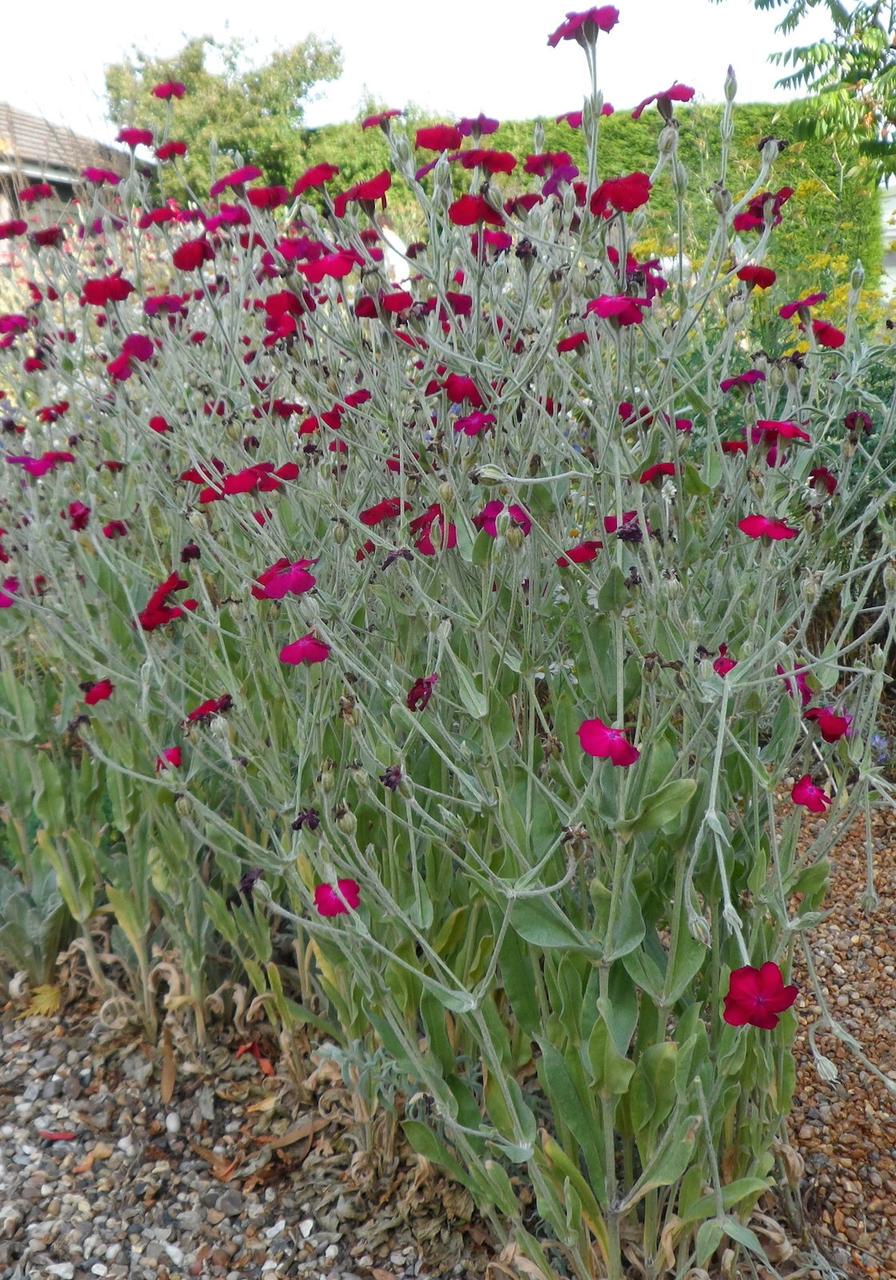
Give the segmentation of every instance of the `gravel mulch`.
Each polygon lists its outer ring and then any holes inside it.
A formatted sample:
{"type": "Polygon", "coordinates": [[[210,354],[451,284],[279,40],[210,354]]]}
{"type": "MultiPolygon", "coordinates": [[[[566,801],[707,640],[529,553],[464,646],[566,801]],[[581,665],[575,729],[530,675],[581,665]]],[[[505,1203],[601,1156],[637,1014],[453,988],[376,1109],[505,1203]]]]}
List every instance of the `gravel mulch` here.
{"type": "MultiPolygon", "coordinates": [[[[237,1051],[245,1041],[217,1027],[201,1060],[188,1048],[174,1056],[99,1023],[96,1006],[82,997],[54,1018],[20,1018],[11,1004],[0,1019],[0,1275],[6,1280],[184,1280],[188,1277],[227,1280],[396,1280],[483,1277],[494,1252],[466,1194],[397,1143],[388,1114],[360,1115],[335,1065],[312,1054],[301,1086],[269,1074],[273,1044],[237,1051]]],[[[816,1246],[848,1277],[896,1278],[896,1099],[834,1036],[819,1033],[817,1046],[839,1069],[836,1081],[820,1079],[804,1030],[796,1041],[798,1084],[790,1136],[805,1165],[800,1191],[816,1246]]],[[[878,1067],[896,1082],[896,815],[878,814],[874,824],[880,909],[869,918],[857,906],[864,883],[864,832],[857,828],[836,852],[828,918],[813,935],[818,974],[834,1012],[878,1067]]],[[[806,976],[797,971],[804,1024],[817,1017],[806,976]]]]}

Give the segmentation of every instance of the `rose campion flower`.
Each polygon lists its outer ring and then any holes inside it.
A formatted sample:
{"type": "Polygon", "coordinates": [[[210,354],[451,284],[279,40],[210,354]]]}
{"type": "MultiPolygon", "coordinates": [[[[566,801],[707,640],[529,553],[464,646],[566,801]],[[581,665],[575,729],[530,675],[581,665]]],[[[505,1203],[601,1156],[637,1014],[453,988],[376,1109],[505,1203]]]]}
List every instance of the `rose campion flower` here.
{"type": "Polygon", "coordinates": [[[246,165],[224,175],[210,186],[209,195],[213,198],[229,188],[235,189],[263,176],[262,170],[253,165],[246,165]]]}
{"type": "Polygon", "coordinates": [[[798,536],[800,530],[791,528],[785,522],[756,514],[744,518],[738,522],[739,529],[748,536],[754,539],[766,538],[770,541],[790,540],[798,536]]]}
{"type": "Polygon", "coordinates": [[[636,298],[625,295],[602,295],[586,304],[586,313],[596,315],[601,318],[611,320],[621,327],[640,325],[644,320],[643,310],[650,307],[651,303],[645,298],[636,298]]]}
{"type": "Polygon", "coordinates": [[[619,11],[613,6],[594,7],[583,12],[567,12],[565,21],[548,37],[548,45],[555,48],[561,41],[574,40],[580,44],[591,43],[596,40],[599,32],[609,33],[619,21],[619,11]]]}
{"type": "Polygon", "coordinates": [[[327,917],[333,917],[359,909],[360,903],[360,886],[352,879],[338,879],[336,886],[321,883],[315,887],[314,893],[315,905],[320,915],[327,917]]]}
{"type": "Polygon", "coordinates": [[[462,145],[463,137],[459,128],[455,126],[446,124],[438,124],[433,126],[418,128],[415,137],[415,148],[440,152],[448,150],[455,150],[462,145]]]}
{"type": "Polygon", "coordinates": [[[167,81],[154,86],[151,92],[153,96],[161,100],[169,101],[173,98],[181,99],[185,96],[186,89],[183,83],[175,81],[167,81]]]}
{"type": "Polygon", "coordinates": [[[721,644],[719,647],[719,655],[713,662],[713,669],[717,675],[723,678],[732,670],[737,666],[737,661],[733,659],[729,656],[728,644],[721,644]]]}
{"type": "Polygon", "coordinates": [[[794,804],[807,808],[809,812],[817,814],[824,814],[832,802],[830,797],[821,788],[814,784],[810,775],[803,775],[792,788],[791,795],[794,804]]]}
{"type": "Polygon", "coordinates": [[[399,117],[403,115],[402,111],[398,109],[388,109],[384,111],[370,116],[364,119],[361,124],[362,130],[379,126],[385,128],[393,118],[399,117]]]}
{"type": "Polygon", "coordinates": [[[567,568],[572,564],[583,564],[590,563],[596,559],[599,550],[603,548],[603,543],[598,540],[584,540],[574,547],[568,550],[560,557],[555,560],[559,568],[567,568]]]}
{"type": "Polygon", "coordinates": [[[687,102],[693,99],[695,92],[694,88],[676,82],[668,89],[657,92],[642,100],[631,113],[632,120],[638,120],[643,112],[651,103],[656,102],[661,115],[666,119],[671,118],[671,102],[687,102]]]}
{"type": "Polygon", "coordinates": [[[111,681],[106,678],[97,682],[87,684],[85,688],[85,694],[84,701],[86,705],[93,706],[111,697],[115,687],[111,681]]]}
{"type": "Polygon", "coordinates": [[[115,141],[121,142],[130,147],[134,148],[139,145],[143,145],[148,146],[152,145],[154,138],[152,131],[147,129],[132,127],[128,127],[120,130],[115,141]]]}
{"type": "Polygon", "coordinates": [[[649,201],[652,184],[648,174],[638,171],[619,178],[604,180],[592,194],[589,207],[593,215],[608,218],[612,216],[612,210],[631,214],[649,201]]]}
{"type": "Polygon", "coordinates": [[[473,525],[480,530],[484,530],[489,537],[494,538],[498,537],[497,520],[500,514],[506,510],[513,525],[519,527],[527,537],[530,532],[532,525],[528,512],[518,504],[512,504],[505,508],[505,504],[499,499],[489,501],[481,512],[472,518],[473,525]]]}
{"type": "Polygon", "coordinates": [[[294,666],[303,664],[310,665],[325,662],[328,658],[332,649],[329,645],[321,641],[311,632],[282,648],[279,655],[281,663],[294,666]]]}
{"type": "Polygon", "coordinates": [[[625,736],[624,730],[615,729],[603,723],[599,718],[583,721],[577,731],[582,749],[586,754],[595,758],[610,759],[614,766],[627,767],[635,763],[639,759],[640,751],[629,743],[625,736]]]}
{"type": "Polygon", "coordinates": [[[449,207],[449,219],[452,224],[459,226],[472,226],[486,222],[498,226],[503,225],[504,219],[503,214],[493,206],[482,196],[467,194],[452,203],[449,207]]]}
{"type": "Polygon", "coordinates": [[[156,758],[155,766],[157,773],[167,768],[177,768],[181,767],[183,757],[182,748],[178,746],[174,746],[163,750],[162,754],[156,758]]]}
{"type": "Polygon", "coordinates": [[[731,972],[728,992],[724,999],[724,1021],[730,1025],[737,1027],[749,1025],[766,1030],[773,1030],[777,1027],[780,1015],[794,1004],[799,994],[797,986],[785,986],[780,968],[773,962],[767,962],[759,968],[745,966],[731,972]]]}
{"type": "Polygon", "coordinates": [[[828,322],[820,320],[812,320],[812,331],[816,341],[819,345],[830,349],[839,349],[844,345],[846,338],[845,333],[828,322]]]}
{"type": "Polygon", "coordinates": [[[720,384],[720,390],[725,394],[735,388],[754,385],[760,382],[765,382],[766,378],[765,373],[759,370],[750,370],[746,372],[723,380],[720,384]]]}
{"type": "Polygon", "coordinates": [[[307,190],[324,185],[338,175],[340,171],[339,167],[326,163],[321,163],[306,170],[294,184],[291,192],[294,197],[302,194],[307,190]]]}
{"type": "Polygon", "coordinates": [[[204,262],[214,260],[214,251],[211,245],[204,237],[201,237],[183,242],[174,252],[172,256],[173,265],[178,269],[184,271],[196,270],[201,268],[204,262]]]}
{"type": "Polygon", "coordinates": [[[483,413],[476,411],[464,417],[456,418],[453,425],[455,432],[462,432],[470,437],[475,436],[495,425],[496,419],[493,414],[483,413]]]}
{"type": "Polygon", "coordinates": [[[349,202],[356,202],[370,207],[371,213],[376,202],[381,201],[382,207],[386,208],[386,193],[391,185],[391,175],[388,170],[383,170],[373,178],[356,184],[346,191],[339,194],[334,201],[334,210],[336,217],[341,218],[345,215],[346,209],[349,202]]]}
{"type": "Polygon", "coordinates": [[[317,559],[304,559],[293,563],[284,557],[258,576],[257,585],[252,587],[252,593],[255,598],[281,600],[287,595],[300,595],[312,589],[316,583],[316,578],[307,570],[317,563],[317,559]]]}
{"type": "Polygon", "coordinates": [[[216,698],[208,699],[197,706],[187,714],[186,723],[203,723],[209,721],[213,716],[232,709],[233,699],[231,695],[225,694],[216,698]]]}
{"type": "Polygon", "coordinates": [[[412,711],[417,711],[425,709],[431,699],[435,686],[439,679],[439,674],[433,674],[429,676],[419,677],[414,683],[406,696],[406,705],[412,711]]]}
{"type": "Polygon", "coordinates": [[[775,271],[764,266],[748,264],[738,270],[736,274],[739,279],[750,286],[764,290],[770,287],[775,281],[777,277],[775,271]]]}
{"type": "Polygon", "coordinates": [[[166,162],[186,155],[188,150],[187,142],[179,140],[170,140],[155,147],[155,158],[161,162],[166,162]]]}
{"type": "Polygon", "coordinates": [[[838,714],[833,707],[822,707],[820,708],[812,708],[804,713],[804,718],[817,724],[824,741],[828,743],[833,743],[844,737],[851,736],[852,716],[838,714]]]}
{"type": "Polygon", "coordinates": [[[20,581],[15,577],[6,577],[0,584],[0,609],[10,608],[15,604],[14,596],[20,589],[20,581]]]}

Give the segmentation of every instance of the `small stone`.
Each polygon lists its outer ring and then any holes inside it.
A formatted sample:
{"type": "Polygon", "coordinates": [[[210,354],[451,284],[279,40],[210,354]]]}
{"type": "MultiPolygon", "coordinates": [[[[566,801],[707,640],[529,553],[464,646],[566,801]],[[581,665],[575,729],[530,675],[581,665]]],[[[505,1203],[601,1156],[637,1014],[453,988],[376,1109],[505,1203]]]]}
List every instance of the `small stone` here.
{"type": "Polygon", "coordinates": [[[324,1255],[325,1259],[329,1261],[334,1261],[339,1255],[339,1246],[335,1244],[331,1244],[326,1249],[324,1255]]]}
{"type": "Polygon", "coordinates": [[[270,1227],[265,1229],[262,1233],[267,1240],[272,1240],[277,1236],[282,1233],[286,1225],[286,1219],[280,1219],[270,1227]]]}
{"type": "Polygon", "coordinates": [[[70,1262],[49,1264],[46,1269],[49,1274],[59,1278],[59,1280],[73,1280],[75,1271],[74,1264],[70,1262]]]}
{"type": "Polygon", "coordinates": [[[314,1222],[311,1218],[300,1220],[299,1229],[303,1239],[308,1239],[314,1228],[314,1222]]]}
{"type": "Polygon", "coordinates": [[[166,1130],[170,1136],[174,1136],[178,1134],[181,1127],[181,1123],[179,1115],[175,1112],[171,1112],[166,1115],[165,1122],[166,1130]]]}
{"type": "Polygon", "coordinates": [[[243,1198],[241,1193],[234,1188],[229,1188],[218,1197],[215,1207],[218,1211],[228,1216],[238,1216],[241,1212],[243,1208],[243,1198]]]}

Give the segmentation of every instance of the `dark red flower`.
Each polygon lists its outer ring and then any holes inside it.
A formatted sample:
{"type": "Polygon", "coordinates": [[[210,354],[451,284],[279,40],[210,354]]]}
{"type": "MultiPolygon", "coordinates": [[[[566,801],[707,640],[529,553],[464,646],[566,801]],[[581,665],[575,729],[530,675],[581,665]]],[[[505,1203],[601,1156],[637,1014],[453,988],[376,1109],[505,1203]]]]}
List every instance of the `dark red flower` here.
{"type": "Polygon", "coordinates": [[[754,539],[764,538],[773,541],[789,540],[798,537],[799,530],[791,528],[785,522],[753,513],[738,522],[738,526],[743,533],[754,539]]]}
{"type": "Polygon", "coordinates": [[[813,320],[811,325],[813,334],[817,343],[821,346],[831,349],[839,349],[845,344],[845,333],[826,321],[820,320],[813,320]]]}
{"type": "Polygon", "coordinates": [[[180,270],[187,271],[200,269],[204,262],[214,260],[214,251],[210,243],[203,236],[195,239],[186,241],[175,250],[172,256],[173,265],[180,270]]]}
{"type": "Polygon", "coordinates": [[[344,192],[339,194],[334,201],[334,211],[337,217],[342,218],[345,214],[348,203],[355,202],[369,206],[371,213],[377,200],[381,201],[382,207],[386,207],[386,193],[391,185],[391,175],[388,170],[383,170],[373,178],[356,184],[344,192]]]}
{"type": "Polygon", "coordinates": [[[183,757],[182,748],[178,746],[174,746],[163,750],[162,754],[156,758],[155,766],[157,772],[167,768],[177,768],[181,767],[183,757]]]}
{"type": "Polygon", "coordinates": [[[731,973],[728,992],[724,1000],[724,1021],[732,1026],[750,1025],[765,1030],[772,1030],[777,1027],[780,1015],[794,1004],[799,994],[796,985],[785,986],[779,965],[768,961],[759,968],[745,966],[731,973]]]}
{"type": "Polygon", "coordinates": [[[828,495],[831,496],[835,493],[838,486],[838,481],[834,474],[827,467],[817,467],[810,470],[808,483],[810,487],[817,489],[822,488],[826,490],[828,495]]]}
{"type": "Polygon", "coordinates": [[[857,436],[860,431],[866,434],[871,434],[873,430],[873,422],[869,414],[860,410],[853,410],[846,414],[843,420],[843,424],[847,431],[857,436]]]}
{"type": "Polygon", "coordinates": [[[67,509],[62,513],[63,517],[67,516],[69,520],[71,529],[75,531],[82,531],[87,528],[92,508],[77,500],[70,503],[67,509]]]}
{"type": "Polygon", "coordinates": [[[171,140],[162,144],[155,148],[155,158],[161,162],[165,162],[175,158],[182,157],[187,154],[188,147],[186,142],[178,140],[171,140]]]}
{"type": "Polygon", "coordinates": [[[737,665],[737,662],[729,656],[729,652],[727,644],[721,644],[719,647],[719,655],[713,662],[713,669],[717,675],[723,678],[737,665]]]}
{"type": "Polygon", "coordinates": [[[360,522],[368,527],[375,527],[385,521],[398,518],[402,510],[410,510],[412,505],[406,502],[402,504],[401,500],[397,497],[386,499],[363,511],[359,515],[360,522]]]}
{"type": "Polygon", "coordinates": [[[649,177],[645,172],[637,171],[626,176],[603,181],[592,194],[589,207],[592,214],[609,218],[614,210],[619,212],[632,213],[648,202],[652,185],[649,177]]]}
{"type": "Polygon", "coordinates": [[[476,138],[494,133],[499,128],[499,121],[488,117],[481,113],[475,118],[464,118],[457,122],[457,128],[464,137],[472,136],[476,138]]]}
{"type": "Polygon", "coordinates": [[[228,188],[235,189],[263,176],[262,170],[253,165],[246,165],[224,175],[212,184],[209,191],[210,197],[215,197],[228,188]]]}
{"type": "Polygon", "coordinates": [[[119,131],[116,141],[125,143],[128,146],[134,148],[139,145],[143,145],[150,146],[153,141],[153,132],[147,129],[130,127],[128,128],[123,128],[119,131]]]}
{"type": "Polygon", "coordinates": [[[759,265],[748,264],[737,271],[737,277],[747,284],[764,290],[770,287],[776,280],[776,274],[772,269],[759,265]]]}
{"type": "Polygon", "coordinates": [[[386,128],[391,119],[401,116],[404,113],[398,109],[388,109],[363,119],[361,126],[363,130],[378,126],[386,128]]]}
{"type": "Polygon", "coordinates": [[[107,678],[81,687],[86,689],[85,694],[84,701],[86,705],[92,706],[111,697],[115,686],[107,678]]]}
{"type": "Polygon", "coordinates": [[[134,291],[134,285],[119,272],[113,275],[96,279],[89,279],[85,281],[83,291],[83,299],[89,305],[106,307],[110,302],[118,302],[125,301],[134,291]]]}
{"type": "Polygon", "coordinates": [[[124,521],[118,520],[113,520],[104,525],[102,531],[104,536],[108,539],[113,539],[127,535],[128,531],[127,526],[124,521]]]}
{"type": "Polygon", "coordinates": [[[722,392],[727,394],[731,389],[747,386],[751,386],[766,380],[766,376],[764,372],[755,369],[723,380],[720,384],[720,388],[722,392]]]}
{"type": "Polygon", "coordinates": [[[838,714],[833,707],[822,707],[809,709],[804,714],[805,719],[816,723],[825,742],[833,743],[844,737],[851,736],[852,716],[838,714]]]}
{"type": "Polygon", "coordinates": [[[232,696],[227,693],[217,698],[208,699],[188,713],[186,719],[187,723],[205,722],[215,715],[231,709],[233,702],[232,696]]]}
{"type": "Polygon", "coordinates": [[[411,711],[417,711],[425,709],[431,699],[434,688],[439,679],[438,673],[418,678],[413,684],[406,697],[406,704],[411,711]]]}
{"type": "Polygon", "coordinates": [[[733,229],[737,231],[763,230],[769,217],[773,226],[780,224],[783,205],[794,195],[794,189],[784,186],[776,193],[766,191],[761,193],[749,201],[747,208],[732,219],[733,229]]]}
{"type": "Polygon", "coordinates": [[[556,564],[561,568],[566,568],[573,564],[580,564],[589,563],[596,559],[598,551],[603,548],[603,542],[596,540],[584,540],[566,552],[560,557],[556,559],[556,564]]]}
{"type": "Polygon", "coordinates": [[[486,200],[483,196],[467,194],[450,204],[448,212],[451,223],[458,226],[473,226],[485,222],[498,226],[503,225],[504,219],[503,214],[486,200]]]}
{"type": "Polygon", "coordinates": [[[432,126],[424,127],[417,129],[415,139],[415,146],[419,149],[424,149],[440,152],[459,148],[462,144],[463,136],[457,126],[445,124],[437,124],[432,126]]]}
{"type": "Polygon", "coordinates": [[[324,185],[340,173],[339,167],[328,163],[321,163],[306,170],[295,183],[291,191],[294,197],[302,194],[307,190],[324,185]]]}
{"type": "Polygon", "coordinates": [[[188,612],[194,611],[198,606],[198,602],[191,599],[184,601],[182,606],[169,604],[168,600],[171,595],[187,588],[189,583],[174,572],[159,586],[152,593],[145,607],[138,615],[140,626],[145,631],[153,631],[162,626],[183,617],[188,612]]]}

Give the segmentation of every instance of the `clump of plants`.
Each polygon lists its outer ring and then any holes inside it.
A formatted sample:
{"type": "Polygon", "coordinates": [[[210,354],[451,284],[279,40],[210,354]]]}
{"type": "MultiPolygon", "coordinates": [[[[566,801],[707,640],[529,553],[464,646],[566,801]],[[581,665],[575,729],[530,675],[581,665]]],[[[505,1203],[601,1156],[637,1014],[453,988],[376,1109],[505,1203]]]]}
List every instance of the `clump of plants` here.
{"type": "MultiPolygon", "coordinates": [[[[588,164],[539,147],[524,157],[490,148],[488,117],[404,133],[394,111],[365,122],[386,132],[392,168],[344,190],[334,165],[318,164],[287,190],[247,165],[214,177],[208,200],[152,206],[137,165],[123,182],[93,169],[69,221],[49,222],[40,186],[19,193],[23,216],[0,229],[23,246],[27,288],[20,311],[3,315],[2,719],[21,763],[2,817],[20,828],[33,792],[39,825],[34,836],[87,940],[98,909],[115,918],[138,1012],[152,1026],[163,967],[175,956],[184,980],[177,998],[203,1033],[209,994],[229,974],[249,983],[284,1033],[320,1026],[358,1060],[388,1062],[390,1097],[402,1082],[408,1143],[459,1181],[531,1274],[585,1278],[677,1275],[781,1256],[781,1237],[756,1208],[796,1176],[785,1142],[800,999],[814,996],[823,1013],[807,1034],[849,1039],[822,997],[791,982],[795,956],[820,918],[836,842],[877,795],[893,798],[875,751],[875,719],[893,641],[894,548],[885,465],[896,409],[867,390],[882,350],[855,322],[863,271],[852,272],[845,328],[826,319],[824,293],[777,299],[778,330],[760,351],[748,339],[756,296],[775,297],[774,236],[794,194],[773,181],[778,142],[765,140],[749,190],[728,189],[735,77],[726,80],[719,176],[704,198],[714,226],[693,279],[639,255],[655,189],[672,190],[679,246],[687,233],[675,106],[694,94],[677,82],[640,103],[657,121],[652,171],[603,172],[597,61],[620,15],[610,5],[567,16],[548,43],[582,46],[591,85],[579,118],[588,164]],[[414,194],[428,236],[407,251],[403,280],[387,279],[381,221],[394,182],[414,194]],[[818,601],[836,595],[840,609],[819,650],[809,634],[818,601]]],[[[176,166],[178,82],[156,87],[169,106],[165,136],[125,139],[176,166]]]]}

